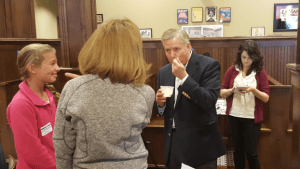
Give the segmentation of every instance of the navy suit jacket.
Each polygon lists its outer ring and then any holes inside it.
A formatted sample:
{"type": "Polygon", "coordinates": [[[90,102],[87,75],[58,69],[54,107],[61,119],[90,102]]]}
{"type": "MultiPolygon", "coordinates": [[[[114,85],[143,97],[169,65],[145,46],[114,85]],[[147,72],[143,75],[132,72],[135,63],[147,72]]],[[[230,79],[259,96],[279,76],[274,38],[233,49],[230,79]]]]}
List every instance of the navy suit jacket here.
{"type": "MultiPolygon", "coordinates": [[[[170,152],[173,118],[175,121],[176,132],[179,136],[178,140],[181,146],[177,148],[180,153],[178,155],[180,160],[184,163],[195,168],[201,165],[212,161],[226,153],[221,134],[219,129],[215,105],[219,95],[220,87],[220,65],[218,61],[206,56],[200,55],[193,52],[187,65],[186,70],[189,76],[183,84],[184,85],[178,87],[178,94],[175,109],[174,106],[174,89],[172,97],[168,98],[167,97],[165,110],[163,115],[165,120],[164,148],[165,164],[167,164],[170,152]]],[[[170,63],[160,69],[158,75],[158,89],[162,86],[175,86],[175,77],[172,73],[172,68],[170,63]]],[[[157,115],[158,113],[158,109],[156,101],[153,109],[157,115]]]]}

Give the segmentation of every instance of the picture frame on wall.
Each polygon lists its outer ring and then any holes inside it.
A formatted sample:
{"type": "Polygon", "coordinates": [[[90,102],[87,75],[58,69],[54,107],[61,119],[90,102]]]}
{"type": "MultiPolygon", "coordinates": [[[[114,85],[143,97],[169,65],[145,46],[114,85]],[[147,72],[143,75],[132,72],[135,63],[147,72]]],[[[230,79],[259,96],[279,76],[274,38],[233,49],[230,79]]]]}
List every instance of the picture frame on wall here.
{"type": "Polygon", "coordinates": [[[206,22],[216,22],[217,20],[217,7],[215,6],[213,7],[206,7],[206,22]]]}
{"type": "Polygon", "coordinates": [[[223,37],[223,25],[194,25],[192,26],[182,26],[182,30],[183,30],[188,34],[190,38],[207,37],[223,37]]]}
{"type": "Polygon", "coordinates": [[[140,33],[143,39],[144,38],[152,38],[152,28],[142,28],[141,30],[140,28],[140,33]]]}
{"type": "Polygon", "coordinates": [[[103,23],[103,14],[97,14],[97,24],[99,24],[103,23]]]}
{"type": "Polygon", "coordinates": [[[188,24],[188,9],[177,9],[177,24],[188,24]]]}
{"type": "Polygon", "coordinates": [[[265,36],[265,27],[251,27],[251,36],[265,36]]]}
{"type": "Polygon", "coordinates": [[[222,7],[220,8],[219,9],[219,22],[222,23],[227,22],[231,22],[231,7],[222,7]]]}
{"type": "Polygon", "coordinates": [[[273,28],[273,32],[278,32],[293,31],[297,31],[298,27],[298,12],[299,4],[297,3],[282,3],[278,4],[274,4],[274,11],[273,28]]]}
{"type": "Polygon", "coordinates": [[[192,10],[191,14],[192,16],[191,15],[191,20],[194,24],[195,23],[203,22],[203,8],[201,7],[192,7],[191,12],[192,10]]]}

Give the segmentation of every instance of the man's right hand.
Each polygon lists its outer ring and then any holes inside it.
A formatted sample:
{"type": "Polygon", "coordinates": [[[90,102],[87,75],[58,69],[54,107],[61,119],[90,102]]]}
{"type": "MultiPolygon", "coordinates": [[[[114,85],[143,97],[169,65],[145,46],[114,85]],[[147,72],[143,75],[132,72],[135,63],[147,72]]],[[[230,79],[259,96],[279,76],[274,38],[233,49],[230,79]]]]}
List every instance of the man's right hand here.
{"type": "Polygon", "coordinates": [[[156,99],[157,105],[161,108],[163,108],[165,106],[166,98],[167,97],[163,97],[164,93],[163,94],[161,89],[159,89],[156,94],[156,99]]]}

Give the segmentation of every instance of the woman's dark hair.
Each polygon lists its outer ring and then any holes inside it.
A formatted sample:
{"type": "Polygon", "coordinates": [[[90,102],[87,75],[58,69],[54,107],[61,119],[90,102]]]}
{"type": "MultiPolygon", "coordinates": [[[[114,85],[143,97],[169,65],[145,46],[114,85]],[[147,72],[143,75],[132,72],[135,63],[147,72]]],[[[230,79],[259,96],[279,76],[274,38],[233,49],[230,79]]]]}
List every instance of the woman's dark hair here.
{"type": "Polygon", "coordinates": [[[248,75],[253,71],[255,71],[258,75],[263,68],[263,57],[260,51],[256,42],[252,40],[246,40],[239,46],[237,55],[236,60],[234,64],[241,70],[243,70],[243,65],[241,59],[241,55],[243,51],[246,51],[248,55],[253,62],[251,65],[251,66],[247,72],[246,75],[248,75]]]}

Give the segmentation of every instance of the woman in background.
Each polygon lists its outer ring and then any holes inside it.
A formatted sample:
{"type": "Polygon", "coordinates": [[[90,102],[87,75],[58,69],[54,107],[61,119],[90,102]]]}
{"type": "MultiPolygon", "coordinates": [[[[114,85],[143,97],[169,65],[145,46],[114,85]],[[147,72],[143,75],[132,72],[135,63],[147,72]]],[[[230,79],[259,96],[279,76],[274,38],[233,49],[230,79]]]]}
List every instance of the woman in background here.
{"type": "Polygon", "coordinates": [[[58,108],[53,138],[56,160],[58,169],[100,168],[129,169],[147,169],[148,165],[147,162],[148,152],[145,147],[141,135],[142,130],[150,121],[155,95],[154,89],[144,83],[149,76],[148,71],[151,65],[149,65],[144,61],[142,51],[142,41],[139,29],[133,22],[127,19],[121,20],[117,19],[109,22],[99,27],[92,35],[82,49],[78,57],[80,71],[83,75],[67,82],[63,89],[58,108]]]}
{"type": "Polygon", "coordinates": [[[55,53],[55,49],[46,44],[31,44],[24,47],[20,52],[17,59],[18,68],[23,82],[20,83],[19,87],[20,89],[12,100],[7,109],[7,118],[13,133],[18,160],[16,168],[21,169],[39,168],[48,169],[56,169],[56,164],[52,139],[56,110],[56,103],[59,98],[59,94],[54,90],[53,86],[48,84],[56,81],[57,73],[60,70],[57,64],[57,59],[55,53]]]}
{"type": "Polygon", "coordinates": [[[245,169],[245,153],[247,158],[249,166],[249,169],[260,169],[260,164],[257,153],[257,146],[261,127],[261,123],[263,120],[263,103],[269,101],[269,87],[267,74],[263,67],[263,58],[256,43],[252,40],[247,40],[239,46],[237,57],[234,65],[229,68],[226,72],[220,93],[221,97],[226,98],[227,106],[226,114],[229,115],[228,118],[232,139],[234,146],[234,161],[236,169],[245,169]],[[248,89],[236,90],[239,86],[248,86],[248,89]]]}

